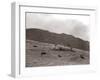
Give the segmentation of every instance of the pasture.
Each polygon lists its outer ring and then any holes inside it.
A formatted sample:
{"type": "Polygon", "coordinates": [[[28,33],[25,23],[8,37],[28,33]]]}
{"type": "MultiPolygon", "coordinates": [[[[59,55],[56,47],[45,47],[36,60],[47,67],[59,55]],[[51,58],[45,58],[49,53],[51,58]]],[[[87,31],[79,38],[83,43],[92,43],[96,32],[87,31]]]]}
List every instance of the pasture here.
{"type": "Polygon", "coordinates": [[[57,44],[55,47],[55,44],[52,44],[40,42],[31,40],[26,40],[26,58],[25,56],[26,60],[26,67],[39,67],[43,66],[41,67],[46,66],[56,66],[71,65],[76,65],[89,64],[89,51],[80,50],[80,49],[73,48],[73,51],[70,50],[70,47],[62,45],[57,44]]]}

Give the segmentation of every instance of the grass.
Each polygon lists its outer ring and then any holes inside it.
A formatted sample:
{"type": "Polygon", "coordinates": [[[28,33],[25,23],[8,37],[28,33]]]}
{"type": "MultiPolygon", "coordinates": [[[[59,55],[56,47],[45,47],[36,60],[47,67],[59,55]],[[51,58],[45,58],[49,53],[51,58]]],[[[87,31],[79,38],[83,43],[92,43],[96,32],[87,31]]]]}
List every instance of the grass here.
{"type": "Polygon", "coordinates": [[[76,65],[85,64],[89,64],[89,52],[87,51],[76,49],[74,47],[72,52],[71,50],[70,52],[69,47],[65,46],[65,49],[63,50],[55,49],[54,44],[42,43],[42,42],[27,40],[26,43],[26,67],[34,67],[47,66],[51,66],[66,65],[76,65]],[[45,52],[44,53],[46,54],[41,55],[41,53],[45,52]],[[85,58],[81,58],[80,55],[83,57],[85,58]]]}

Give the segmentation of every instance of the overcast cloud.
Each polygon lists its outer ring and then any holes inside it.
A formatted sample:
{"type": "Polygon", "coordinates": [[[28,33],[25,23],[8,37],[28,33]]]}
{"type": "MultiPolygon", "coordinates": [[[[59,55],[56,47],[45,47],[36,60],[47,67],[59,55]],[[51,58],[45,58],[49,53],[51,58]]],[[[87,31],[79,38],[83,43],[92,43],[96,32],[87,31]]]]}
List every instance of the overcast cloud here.
{"type": "Polygon", "coordinates": [[[50,14],[41,14],[31,13],[27,13],[26,18],[26,28],[36,28],[50,31],[51,32],[59,33],[63,33],[72,35],[76,37],[78,37],[84,40],[88,40],[89,42],[89,16],[85,16],[73,15],[66,15],[50,14]]]}

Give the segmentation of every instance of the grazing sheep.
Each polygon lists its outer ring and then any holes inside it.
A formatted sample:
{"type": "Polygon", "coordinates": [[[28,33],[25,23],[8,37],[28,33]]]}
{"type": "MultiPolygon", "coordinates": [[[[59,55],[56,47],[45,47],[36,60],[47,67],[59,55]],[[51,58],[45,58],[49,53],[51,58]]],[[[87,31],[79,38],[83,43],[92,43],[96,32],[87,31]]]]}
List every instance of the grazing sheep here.
{"type": "Polygon", "coordinates": [[[61,45],[57,44],[59,45],[56,44],[53,48],[55,50],[62,51],[66,51],[67,49],[65,46],[61,45]]]}

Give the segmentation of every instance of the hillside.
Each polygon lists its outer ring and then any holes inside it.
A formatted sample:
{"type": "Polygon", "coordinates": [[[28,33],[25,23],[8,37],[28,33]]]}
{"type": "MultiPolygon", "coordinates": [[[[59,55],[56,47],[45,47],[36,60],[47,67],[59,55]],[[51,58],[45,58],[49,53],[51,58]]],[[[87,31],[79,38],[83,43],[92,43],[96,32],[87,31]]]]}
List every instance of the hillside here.
{"type": "Polygon", "coordinates": [[[55,47],[52,46],[55,44],[45,43],[41,42],[32,40],[27,40],[26,43],[26,67],[34,67],[49,66],[56,66],[71,65],[76,65],[89,64],[89,52],[87,51],[82,50],[74,48],[73,47],[73,51],[69,50],[69,48],[65,46],[64,46],[66,50],[56,50],[55,47]]]}
{"type": "Polygon", "coordinates": [[[64,33],[60,34],[55,33],[44,30],[36,29],[37,28],[33,28],[29,29],[26,29],[26,39],[28,40],[32,40],[41,42],[55,44],[59,44],[67,46],[70,45],[71,47],[83,50],[89,51],[89,42],[87,41],[85,41],[79,38],[77,38],[71,35],[65,34],[64,33]]]}

